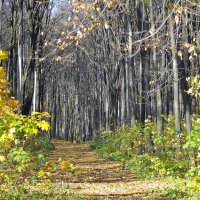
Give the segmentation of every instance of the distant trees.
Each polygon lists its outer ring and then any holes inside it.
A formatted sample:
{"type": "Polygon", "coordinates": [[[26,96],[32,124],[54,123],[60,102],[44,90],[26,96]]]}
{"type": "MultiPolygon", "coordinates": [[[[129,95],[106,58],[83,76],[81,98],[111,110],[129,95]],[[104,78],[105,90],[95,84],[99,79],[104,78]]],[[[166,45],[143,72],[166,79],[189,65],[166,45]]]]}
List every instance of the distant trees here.
{"type": "Polygon", "coordinates": [[[143,122],[149,116],[153,122],[157,122],[157,132],[162,135],[164,123],[163,115],[175,115],[177,138],[181,131],[181,119],[186,118],[187,129],[188,135],[191,131],[191,114],[199,114],[198,105],[198,98],[190,98],[186,92],[189,89],[186,78],[199,73],[199,48],[198,15],[199,11],[197,2],[184,0],[172,1],[130,1],[90,1],[66,3],[68,12],[64,8],[64,13],[58,10],[56,17],[61,16],[57,27],[60,34],[55,35],[58,49],[55,59],[56,64],[51,63],[51,70],[54,77],[51,82],[54,90],[49,91],[49,97],[54,96],[54,100],[49,102],[49,107],[53,115],[52,120],[53,124],[52,129],[54,136],[61,137],[71,140],[83,140],[94,136],[96,130],[103,128],[112,130],[119,126],[130,125],[134,126],[136,120],[143,122]]]}
{"type": "Polygon", "coordinates": [[[0,42],[6,50],[9,50],[10,57],[9,62],[7,68],[9,79],[19,101],[22,102],[22,106],[21,110],[23,114],[29,114],[31,110],[41,109],[41,104],[40,99],[38,94],[40,93],[42,76],[42,68],[43,68],[41,60],[44,56],[44,44],[47,32],[47,26],[49,22],[51,11],[51,5],[50,1],[43,0],[39,1],[33,0],[7,0],[1,1],[2,7],[2,15],[1,20],[5,30],[1,33],[1,37],[6,39],[0,42]]]}

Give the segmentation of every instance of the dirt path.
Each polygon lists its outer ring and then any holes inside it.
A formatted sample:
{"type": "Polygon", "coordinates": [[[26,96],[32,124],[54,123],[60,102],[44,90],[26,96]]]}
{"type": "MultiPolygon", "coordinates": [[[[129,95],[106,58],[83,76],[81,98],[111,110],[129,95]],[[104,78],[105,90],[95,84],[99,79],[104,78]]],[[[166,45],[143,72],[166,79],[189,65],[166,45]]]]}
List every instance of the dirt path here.
{"type": "Polygon", "coordinates": [[[164,199],[162,198],[154,198],[149,196],[148,191],[150,189],[157,189],[161,188],[166,187],[166,183],[158,181],[146,181],[138,180],[130,171],[122,169],[122,167],[120,163],[116,161],[109,161],[102,159],[98,158],[95,153],[91,151],[88,144],[73,144],[65,141],[57,140],[52,140],[55,145],[55,149],[50,155],[50,159],[57,159],[60,157],[63,159],[71,159],[73,164],[81,170],[79,174],[68,172],[64,172],[54,177],[55,182],[66,184],[76,193],[80,194],[84,199],[93,200],[95,199],[100,200],[114,199],[118,200],[123,199],[131,200],[138,199],[164,199]]]}

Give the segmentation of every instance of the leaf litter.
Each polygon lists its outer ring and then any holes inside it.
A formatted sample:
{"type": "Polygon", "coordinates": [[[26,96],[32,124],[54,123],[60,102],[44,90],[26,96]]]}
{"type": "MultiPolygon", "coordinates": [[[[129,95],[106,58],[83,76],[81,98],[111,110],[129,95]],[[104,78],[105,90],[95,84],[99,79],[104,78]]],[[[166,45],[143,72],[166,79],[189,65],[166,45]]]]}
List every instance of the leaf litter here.
{"type": "Polygon", "coordinates": [[[65,171],[57,173],[56,172],[51,175],[51,179],[54,184],[60,184],[70,188],[74,193],[80,195],[82,199],[91,200],[123,199],[124,200],[144,199],[155,200],[168,199],[159,195],[159,190],[160,191],[164,188],[170,187],[174,187],[173,183],[167,183],[166,181],[156,180],[142,180],[137,178],[134,173],[130,171],[123,168],[122,164],[118,161],[111,161],[100,158],[90,149],[89,144],[83,143],[71,143],[66,141],[60,140],[52,140],[53,144],[55,145],[55,149],[48,156],[50,160],[58,160],[56,159],[70,160],[72,164],[77,170],[71,171],[65,171]],[[151,192],[155,191],[156,195],[151,192]]]}

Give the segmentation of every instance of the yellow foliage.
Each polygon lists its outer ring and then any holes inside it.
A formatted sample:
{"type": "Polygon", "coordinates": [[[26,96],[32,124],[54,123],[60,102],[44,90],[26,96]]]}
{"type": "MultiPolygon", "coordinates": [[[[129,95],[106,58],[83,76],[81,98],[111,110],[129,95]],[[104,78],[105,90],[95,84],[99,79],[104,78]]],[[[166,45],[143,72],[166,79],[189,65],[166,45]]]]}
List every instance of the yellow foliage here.
{"type": "MultiPolygon", "coordinates": [[[[3,115],[11,113],[17,110],[19,105],[19,102],[12,97],[9,88],[9,84],[7,80],[6,79],[6,74],[4,69],[1,65],[0,70],[0,117],[5,116],[3,115]]],[[[6,58],[6,53],[1,53],[4,51],[0,51],[0,56],[0,60],[2,60],[6,58]]]]}
{"type": "Polygon", "coordinates": [[[0,51],[0,61],[4,60],[4,59],[8,58],[8,52],[1,50],[0,51]]]}
{"type": "Polygon", "coordinates": [[[43,131],[48,131],[50,126],[50,124],[44,120],[40,121],[42,122],[38,122],[37,126],[43,131]]]}
{"type": "Polygon", "coordinates": [[[54,165],[55,165],[55,161],[53,160],[48,160],[50,161],[46,162],[45,167],[50,167],[54,165]]]}
{"type": "Polygon", "coordinates": [[[67,161],[62,161],[60,164],[60,169],[63,171],[69,170],[70,169],[72,165],[70,160],[65,160],[67,161]]]}
{"type": "Polygon", "coordinates": [[[38,173],[38,178],[45,177],[45,176],[49,176],[51,173],[52,172],[40,170],[38,173]]]}
{"type": "Polygon", "coordinates": [[[4,162],[6,159],[4,155],[0,155],[0,162],[4,162]]]}
{"type": "MultiPolygon", "coordinates": [[[[12,149],[17,146],[23,145],[25,144],[27,139],[32,138],[38,134],[40,130],[44,131],[48,131],[48,130],[50,126],[48,122],[43,119],[50,117],[50,115],[46,112],[41,113],[37,112],[32,113],[32,115],[27,117],[22,115],[15,114],[20,104],[19,101],[18,101],[14,99],[16,98],[11,96],[11,92],[9,87],[9,83],[6,79],[6,73],[4,67],[0,66],[0,152],[3,153],[8,153],[10,149],[12,149]]],[[[0,60],[3,60],[8,57],[8,53],[4,51],[0,50],[0,60]]],[[[5,159],[1,155],[0,159],[1,161],[5,159]]]]}

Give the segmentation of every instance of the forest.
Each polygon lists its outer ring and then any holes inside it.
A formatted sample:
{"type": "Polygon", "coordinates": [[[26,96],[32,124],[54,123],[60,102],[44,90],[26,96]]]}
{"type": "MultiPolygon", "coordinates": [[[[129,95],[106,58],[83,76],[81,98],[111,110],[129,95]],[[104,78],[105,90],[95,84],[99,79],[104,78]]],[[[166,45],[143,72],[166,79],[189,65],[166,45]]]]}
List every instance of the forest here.
{"type": "Polygon", "coordinates": [[[0,161],[0,199],[67,199],[71,200],[88,199],[186,199],[196,200],[200,199],[200,0],[38,0],[0,0],[0,161]]]}

